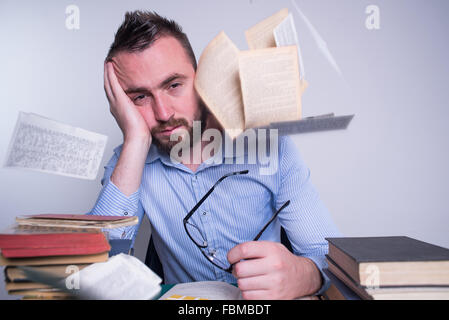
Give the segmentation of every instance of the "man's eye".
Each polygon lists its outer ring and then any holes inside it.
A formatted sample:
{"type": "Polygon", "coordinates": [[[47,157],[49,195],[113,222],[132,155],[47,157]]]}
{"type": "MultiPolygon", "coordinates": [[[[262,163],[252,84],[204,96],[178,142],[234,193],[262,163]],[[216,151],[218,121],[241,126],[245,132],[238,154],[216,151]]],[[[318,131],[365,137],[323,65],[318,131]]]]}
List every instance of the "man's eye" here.
{"type": "Polygon", "coordinates": [[[180,83],[172,83],[170,86],[171,89],[173,89],[178,87],[182,84],[180,83]]]}
{"type": "Polygon", "coordinates": [[[143,106],[149,103],[149,96],[145,94],[142,94],[137,96],[132,99],[133,103],[138,106],[143,106]]]}
{"type": "Polygon", "coordinates": [[[135,96],[134,101],[138,101],[144,99],[145,97],[145,95],[140,95],[136,97],[135,96]]]}

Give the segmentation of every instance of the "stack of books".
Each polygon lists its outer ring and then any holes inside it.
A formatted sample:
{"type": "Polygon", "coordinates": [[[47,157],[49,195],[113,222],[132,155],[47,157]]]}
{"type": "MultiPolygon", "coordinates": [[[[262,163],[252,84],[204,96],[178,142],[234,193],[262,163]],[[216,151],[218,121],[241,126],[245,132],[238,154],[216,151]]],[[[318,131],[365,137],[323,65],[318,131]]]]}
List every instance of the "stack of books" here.
{"type": "Polygon", "coordinates": [[[327,238],[329,245],[329,252],[327,256],[328,268],[325,272],[330,277],[333,286],[331,292],[336,293],[335,298],[346,299],[404,300],[449,299],[449,249],[445,248],[404,236],[395,236],[391,237],[360,237],[338,238],[327,238]]]}
{"type": "Polygon", "coordinates": [[[94,263],[107,261],[111,250],[111,246],[107,238],[107,230],[117,227],[129,226],[137,223],[137,217],[111,217],[80,215],[57,215],[20,216],[15,219],[17,223],[0,233],[0,266],[4,266],[5,286],[8,294],[22,296],[22,299],[68,299],[73,298],[70,294],[59,289],[30,280],[27,275],[21,267],[31,267],[35,270],[62,279],[94,263]]]}

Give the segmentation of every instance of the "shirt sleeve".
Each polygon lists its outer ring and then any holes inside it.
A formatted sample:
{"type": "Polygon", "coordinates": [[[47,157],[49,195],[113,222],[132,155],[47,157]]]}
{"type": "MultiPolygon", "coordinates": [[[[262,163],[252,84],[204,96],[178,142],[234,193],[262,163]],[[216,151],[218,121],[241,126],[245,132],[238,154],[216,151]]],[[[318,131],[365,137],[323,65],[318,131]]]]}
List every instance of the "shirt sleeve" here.
{"type": "Polygon", "coordinates": [[[140,219],[138,225],[111,229],[108,230],[109,239],[131,239],[133,247],[137,232],[142,220],[144,211],[140,201],[140,188],[135,192],[129,196],[124,195],[119,189],[111,180],[110,178],[117,163],[121,147],[117,147],[114,151],[113,155],[105,167],[105,171],[101,183],[103,186],[98,198],[92,210],[88,214],[92,215],[115,216],[136,216],[140,219]]]}
{"type": "Polygon", "coordinates": [[[285,230],[291,243],[294,254],[308,258],[313,261],[320,271],[323,281],[323,285],[316,294],[321,294],[329,288],[330,284],[330,280],[322,270],[327,267],[325,256],[328,252],[328,244],[325,237],[336,237],[340,235],[317,191],[310,181],[310,171],[303,161],[293,141],[288,137],[281,137],[279,158],[279,190],[276,199],[276,209],[280,208],[287,200],[291,200],[290,205],[280,212],[279,217],[281,225],[285,230]]]}

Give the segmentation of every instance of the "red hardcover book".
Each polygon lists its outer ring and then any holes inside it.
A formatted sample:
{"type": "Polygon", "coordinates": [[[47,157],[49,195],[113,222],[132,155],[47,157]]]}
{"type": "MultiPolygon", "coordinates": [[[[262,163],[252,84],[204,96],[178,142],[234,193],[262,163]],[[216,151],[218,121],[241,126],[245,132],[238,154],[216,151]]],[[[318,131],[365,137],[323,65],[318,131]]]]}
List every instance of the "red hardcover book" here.
{"type": "Polygon", "coordinates": [[[78,255],[82,255],[95,254],[108,251],[110,250],[110,246],[104,234],[98,231],[85,231],[81,229],[59,228],[44,228],[14,225],[0,234],[0,248],[4,257],[13,258],[41,256],[78,255]]]}
{"type": "Polygon", "coordinates": [[[106,240],[106,243],[103,243],[96,246],[90,246],[58,247],[34,248],[26,247],[22,248],[2,249],[1,251],[2,255],[6,258],[19,258],[51,256],[57,256],[80,255],[88,255],[102,253],[110,250],[110,247],[106,240]]]}
{"type": "Polygon", "coordinates": [[[104,242],[105,238],[104,233],[48,233],[46,234],[0,234],[0,249],[8,249],[28,247],[33,248],[58,247],[87,246],[104,242]]]}

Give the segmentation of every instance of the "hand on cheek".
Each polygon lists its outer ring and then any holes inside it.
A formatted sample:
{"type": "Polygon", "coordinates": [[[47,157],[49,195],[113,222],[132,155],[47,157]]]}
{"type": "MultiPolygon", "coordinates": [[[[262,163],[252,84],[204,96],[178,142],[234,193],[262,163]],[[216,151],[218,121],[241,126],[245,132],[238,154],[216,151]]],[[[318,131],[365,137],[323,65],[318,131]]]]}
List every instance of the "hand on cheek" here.
{"type": "Polygon", "coordinates": [[[124,140],[145,140],[147,142],[148,149],[151,144],[152,138],[148,126],[134,104],[124,91],[120,84],[115,72],[114,67],[112,62],[105,62],[104,67],[104,87],[107,98],[109,102],[111,115],[112,113],[124,135],[124,140]]]}
{"type": "Polygon", "coordinates": [[[244,299],[272,299],[276,300],[283,299],[293,299],[303,295],[306,289],[307,281],[303,281],[304,276],[307,275],[305,258],[293,255],[286,247],[279,243],[266,241],[240,243],[228,252],[228,260],[233,265],[233,274],[237,279],[237,283],[244,299]]]}

